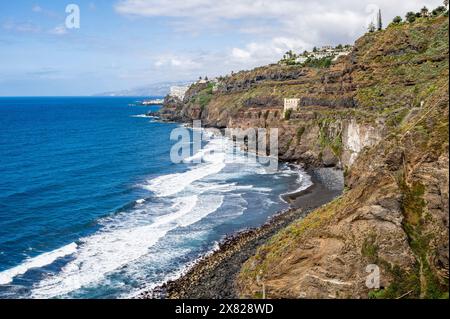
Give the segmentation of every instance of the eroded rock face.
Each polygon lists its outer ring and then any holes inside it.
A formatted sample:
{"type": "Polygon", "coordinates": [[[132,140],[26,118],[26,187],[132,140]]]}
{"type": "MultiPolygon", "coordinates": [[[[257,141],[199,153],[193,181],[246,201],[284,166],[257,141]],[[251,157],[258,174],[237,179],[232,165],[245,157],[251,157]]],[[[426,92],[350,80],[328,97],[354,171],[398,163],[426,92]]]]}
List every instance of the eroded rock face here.
{"type": "Polygon", "coordinates": [[[320,70],[271,66],[237,74],[226,79],[204,107],[195,100],[206,88],[193,89],[188,101],[174,107],[166,106],[169,117],[185,120],[201,119],[205,126],[241,128],[277,128],[279,132],[279,154],[281,159],[317,167],[336,166],[345,169],[347,192],[340,198],[287,228],[259,249],[258,253],[245,264],[237,281],[238,293],[244,297],[258,297],[262,289],[255,280],[257,275],[263,275],[269,298],[365,298],[372,297],[395,298],[436,298],[448,295],[449,233],[448,116],[448,19],[441,17],[427,22],[403,25],[365,36],[358,40],[353,52],[328,69],[320,70]],[[376,265],[380,271],[380,290],[371,289],[366,285],[368,265],[376,265]],[[284,119],[281,102],[284,98],[300,98],[301,109],[284,119]]]}
{"type": "MultiPolygon", "coordinates": [[[[376,108],[397,105],[386,118],[378,117],[371,121],[355,117],[345,120],[321,121],[319,134],[327,133],[328,138],[342,134],[342,162],[347,169],[346,178],[347,191],[342,197],[314,212],[304,219],[293,224],[259,249],[258,253],[245,264],[236,282],[242,297],[255,297],[261,294],[261,287],[254,279],[256,275],[263,277],[268,298],[439,298],[448,296],[448,249],[449,227],[448,190],[449,184],[448,161],[448,64],[442,63],[441,55],[448,55],[448,19],[439,19],[430,24],[413,26],[416,38],[409,37],[410,27],[390,29],[373,37],[369,35],[358,41],[355,52],[349,57],[355,66],[352,73],[353,80],[359,83],[355,98],[359,109],[365,105],[366,115],[370,116],[376,108]],[[427,88],[418,85],[417,73],[424,77],[423,63],[428,63],[426,70],[441,70],[427,76],[427,86],[434,85],[437,89],[428,94],[420,93],[427,88]],[[372,289],[368,272],[374,269],[373,264],[380,270],[380,289],[372,289]],[[384,53],[393,52],[391,46],[395,46],[399,61],[396,65],[384,53]],[[442,44],[441,51],[427,51],[427,46],[438,47],[442,44]],[[419,96],[422,100],[419,107],[410,101],[419,96]],[[415,50],[418,33],[422,46],[421,50],[415,50]],[[405,69],[407,75],[394,71],[400,66],[405,69]],[[424,51],[436,58],[419,57],[424,51]],[[404,65],[410,58],[414,63],[404,65]]],[[[305,153],[314,154],[314,148],[309,148],[305,153]]],[[[312,133],[304,131],[305,140],[312,133]]],[[[333,148],[337,143],[329,143],[333,148]]]]}
{"type": "MultiPolygon", "coordinates": [[[[355,161],[347,179],[349,191],[340,198],[310,215],[304,220],[293,224],[260,249],[256,256],[246,263],[237,281],[242,297],[255,297],[262,289],[253,279],[256,274],[264,275],[267,297],[278,298],[367,298],[374,290],[366,285],[373,264],[380,268],[380,295],[389,299],[406,295],[413,297],[437,297],[448,288],[448,190],[449,184],[448,161],[448,142],[444,136],[436,137],[443,144],[440,155],[433,154],[435,150],[421,151],[417,134],[407,134],[400,144],[396,138],[366,151],[355,161]],[[396,157],[401,158],[400,162],[395,161],[396,157]]],[[[433,116],[439,116],[437,111],[433,116]]]]}
{"type": "Polygon", "coordinates": [[[363,125],[359,124],[356,120],[353,119],[346,123],[342,133],[342,139],[344,146],[344,151],[342,155],[342,160],[346,166],[351,167],[362,150],[367,147],[371,147],[377,144],[382,138],[383,128],[369,125],[363,125]]]}
{"type": "Polygon", "coordinates": [[[258,68],[252,71],[243,71],[235,74],[222,80],[218,88],[218,93],[232,93],[241,92],[252,88],[265,81],[278,81],[280,82],[298,79],[309,74],[307,69],[302,69],[297,67],[293,67],[276,65],[272,65],[267,67],[258,68]]]}

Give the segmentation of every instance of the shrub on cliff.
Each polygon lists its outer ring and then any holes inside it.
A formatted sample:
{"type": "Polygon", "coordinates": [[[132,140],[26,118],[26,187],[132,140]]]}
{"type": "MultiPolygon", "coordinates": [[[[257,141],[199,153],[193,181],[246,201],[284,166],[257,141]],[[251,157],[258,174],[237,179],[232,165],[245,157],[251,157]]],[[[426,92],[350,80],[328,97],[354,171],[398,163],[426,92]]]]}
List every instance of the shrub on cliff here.
{"type": "Polygon", "coordinates": [[[284,116],[285,120],[290,120],[292,113],[292,109],[290,109],[286,111],[284,116]]]}
{"type": "Polygon", "coordinates": [[[402,18],[400,16],[396,16],[393,20],[393,23],[398,24],[402,22],[402,18]]]}
{"type": "Polygon", "coordinates": [[[308,59],[304,64],[305,67],[322,68],[328,68],[331,66],[332,62],[332,57],[326,57],[318,59],[312,58],[308,58],[308,59]]]}
{"type": "Polygon", "coordinates": [[[406,20],[410,23],[411,23],[415,22],[416,18],[416,14],[413,12],[408,12],[406,15],[406,20]]]}

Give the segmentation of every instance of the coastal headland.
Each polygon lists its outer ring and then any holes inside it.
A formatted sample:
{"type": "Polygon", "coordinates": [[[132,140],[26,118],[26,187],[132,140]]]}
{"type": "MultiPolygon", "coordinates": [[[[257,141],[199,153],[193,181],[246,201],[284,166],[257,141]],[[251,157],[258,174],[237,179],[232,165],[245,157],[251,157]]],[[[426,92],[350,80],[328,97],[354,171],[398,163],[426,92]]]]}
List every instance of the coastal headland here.
{"type": "Polygon", "coordinates": [[[279,128],[279,155],[281,160],[303,165],[309,169],[334,168],[344,170],[345,188],[340,197],[328,196],[320,182],[300,196],[290,196],[289,201],[299,208],[281,215],[260,229],[242,233],[225,241],[219,251],[202,260],[180,279],[163,287],[160,296],[169,298],[218,297],[261,298],[261,282],[265,282],[266,298],[448,298],[449,238],[448,110],[449,106],[448,79],[448,14],[422,16],[406,21],[394,21],[384,30],[372,30],[357,40],[349,53],[327,64],[301,65],[274,64],[193,84],[182,98],[167,96],[159,116],[162,120],[184,122],[201,119],[205,126],[221,128],[279,128]],[[367,285],[368,269],[378,269],[378,285],[367,285]]]}

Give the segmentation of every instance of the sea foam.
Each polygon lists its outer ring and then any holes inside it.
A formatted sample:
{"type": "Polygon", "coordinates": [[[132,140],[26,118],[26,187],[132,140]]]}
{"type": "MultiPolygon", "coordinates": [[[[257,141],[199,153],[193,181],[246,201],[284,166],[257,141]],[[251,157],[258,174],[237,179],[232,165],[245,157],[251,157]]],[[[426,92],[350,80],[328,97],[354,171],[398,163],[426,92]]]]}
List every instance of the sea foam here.
{"type": "Polygon", "coordinates": [[[5,285],[11,283],[15,277],[19,276],[24,274],[30,270],[36,268],[40,268],[51,264],[58,259],[72,254],[76,252],[77,248],[77,243],[71,243],[71,244],[50,252],[42,254],[36,257],[27,260],[18,266],[2,272],[0,272],[0,285],[5,285]]]}
{"type": "Polygon", "coordinates": [[[36,298],[48,298],[65,295],[73,291],[97,282],[110,273],[131,263],[148,253],[148,249],[154,245],[170,231],[180,227],[186,227],[197,222],[217,210],[223,204],[223,196],[218,196],[203,198],[197,196],[177,197],[171,208],[172,213],[158,217],[151,224],[139,227],[127,228],[121,228],[115,225],[109,229],[108,227],[93,235],[83,239],[72,261],[63,268],[61,272],[42,281],[32,292],[32,296],[36,298]]]}

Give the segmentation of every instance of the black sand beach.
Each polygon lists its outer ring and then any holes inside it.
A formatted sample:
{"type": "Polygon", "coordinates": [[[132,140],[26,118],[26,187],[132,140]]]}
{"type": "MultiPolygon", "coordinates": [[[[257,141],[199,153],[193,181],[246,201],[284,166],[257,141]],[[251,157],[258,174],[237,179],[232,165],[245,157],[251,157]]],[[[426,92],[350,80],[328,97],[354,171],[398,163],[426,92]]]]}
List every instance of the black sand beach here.
{"type": "Polygon", "coordinates": [[[343,192],[343,183],[342,172],[334,169],[319,169],[309,171],[313,185],[309,188],[301,192],[285,195],[283,199],[291,203],[292,208],[273,217],[264,225],[259,228],[247,230],[226,238],[220,245],[219,249],[213,253],[202,258],[185,274],[178,279],[167,283],[151,291],[141,294],[138,298],[147,299],[229,299],[238,298],[235,291],[235,279],[245,261],[255,254],[256,250],[279,231],[297,219],[305,217],[311,211],[331,201],[343,192]]]}

